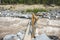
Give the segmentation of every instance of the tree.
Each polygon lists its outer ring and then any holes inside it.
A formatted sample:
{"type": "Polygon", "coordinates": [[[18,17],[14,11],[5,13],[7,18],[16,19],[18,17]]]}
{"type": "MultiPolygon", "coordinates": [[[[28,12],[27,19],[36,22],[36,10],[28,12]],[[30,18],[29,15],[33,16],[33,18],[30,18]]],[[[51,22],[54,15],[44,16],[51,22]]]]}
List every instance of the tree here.
{"type": "Polygon", "coordinates": [[[38,4],[39,2],[39,0],[34,0],[34,2],[33,0],[34,4],[38,4]]]}
{"type": "Polygon", "coordinates": [[[23,4],[24,2],[24,0],[18,0],[17,3],[19,3],[23,4]]]}
{"type": "Polygon", "coordinates": [[[1,4],[1,0],[0,0],[0,4],[1,4]]]}
{"type": "Polygon", "coordinates": [[[60,0],[0,0],[0,3],[5,4],[18,4],[16,3],[23,4],[45,4],[43,5],[49,4],[47,5],[53,4],[60,5],[60,0]]]}
{"type": "Polygon", "coordinates": [[[57,0],[56,5],[60,5],[60,0],[57,0]]]}
{"type": "Polygon", "coordinates": [[[27,4],[33,4],[33,1],[31,0],[27,0],[27,4]]]}

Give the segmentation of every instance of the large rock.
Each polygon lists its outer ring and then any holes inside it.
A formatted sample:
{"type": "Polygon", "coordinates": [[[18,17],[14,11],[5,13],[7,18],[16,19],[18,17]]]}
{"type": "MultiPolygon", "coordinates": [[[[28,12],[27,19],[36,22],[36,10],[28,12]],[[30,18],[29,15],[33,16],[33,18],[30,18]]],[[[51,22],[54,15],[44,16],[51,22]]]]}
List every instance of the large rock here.
{"type": "Polygon", "coordinates": [[[16,35],[12,34],[9,34],[11,35],[7,35],[2,39],[5,40],[20,40],[20,37],[19,39],[16,35]]]}
{"type": "Polygon", "coordinates": [[[48,18],[48,25],[56,26],[60,26],[60,20],[49,20],[48,18]]]}
{"type": "Polygon", "coordinates": [[[33,40],[51,40],[46,34],[42,34],[38,36],[33,40]]]}
{"type": "Polygon", "coordinates": [[[2,37],[8,34],[12,34],[13,33],[14,34],[21,30],[25,30],[27,26],[29,19],[24,19],[18,18],[6,17],[0,17],[0,37],[2,37]]]}

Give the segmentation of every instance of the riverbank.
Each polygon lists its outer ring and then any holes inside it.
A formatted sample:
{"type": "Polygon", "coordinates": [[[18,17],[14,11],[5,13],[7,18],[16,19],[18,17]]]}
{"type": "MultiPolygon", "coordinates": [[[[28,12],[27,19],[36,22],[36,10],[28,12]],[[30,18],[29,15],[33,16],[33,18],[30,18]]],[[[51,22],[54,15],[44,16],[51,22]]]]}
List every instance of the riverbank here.
{"type": "Polygon", "coordinates": [[[41,9],[57,9],[58,8],[59,10],[60,6],[54,6],[56,5],[50,6],[45,6],[41,4],[30,5],[18,4],[16,5],[0,5],[0,10],[21,10],[32,9],[36,8],[41,9]]]}

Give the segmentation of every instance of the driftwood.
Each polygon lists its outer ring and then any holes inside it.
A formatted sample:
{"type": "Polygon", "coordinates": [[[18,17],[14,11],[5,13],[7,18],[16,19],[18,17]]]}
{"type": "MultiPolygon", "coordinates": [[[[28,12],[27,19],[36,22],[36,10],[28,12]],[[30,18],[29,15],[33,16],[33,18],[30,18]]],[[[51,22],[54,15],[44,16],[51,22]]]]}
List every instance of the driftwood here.
{"type": "Polygon", "coordinates": [[[32,36],[30,37],[34,38],[35,33],[36,29],[36,27],[34,27],[35,24],[38,19],[38,17],[36,17],[36,16],[33,12],[32,17],[32,36]]]}
{"type": "Polygon", "coordinates": [[[25,35],[23,39],[24,40],[31,40],[31,33],[29,34],[30,29],[31,25],[30,27],[30,22],[29,22],[25,35]]]}
{"type": "Polygon", "coordinates": [[[34,27],[35,24],[38,19],[38,16],[37,18],[35,14],[32,14],[32,20],[31,18],[32,28],[32,33],[28,34],[29,32],[29,30],[31,26],[29,26],[30,24],[28,26],[27,31],[26,29],[26,33],[24,39],[25,40],[32,40],[33,37],[34,39],[36,28],[37,27],[34,27]],[[27,37],[28,37],[28,38],[27,39],[27,37]]]}

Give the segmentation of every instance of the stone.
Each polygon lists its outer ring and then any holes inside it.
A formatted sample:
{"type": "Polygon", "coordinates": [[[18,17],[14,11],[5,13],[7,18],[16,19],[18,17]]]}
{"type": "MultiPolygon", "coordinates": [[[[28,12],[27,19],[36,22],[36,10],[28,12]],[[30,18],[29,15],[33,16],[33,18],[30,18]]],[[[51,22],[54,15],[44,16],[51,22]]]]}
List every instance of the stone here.
{"type": "Polygon", "coordinates": [[[60,40],[57,36],[51,35],[49,35],[49,38],[53,40],[60,40]]]}
{"type": "Polygon", "coordinates": [[[38,36],[33,40],[51,40],[46,34],[42,34],[38,36]]]}
{"type": "Polygon", "coordinates": [[[10,35],[6,35],[3,39],[4,40],[20,40],[17,36],[13,34],[8,34],[10,35]]]}
{"type": "Polygon", "coordinates": [[[23,40],[24,36],[24,32],[22,31],[21,31],[16,34],[18,38],[21,38],[19,39],[23,40]]]}

